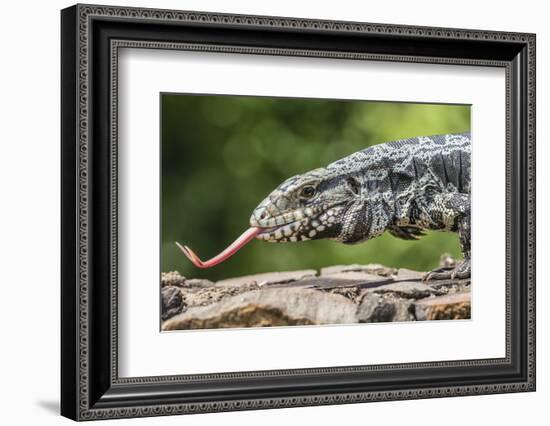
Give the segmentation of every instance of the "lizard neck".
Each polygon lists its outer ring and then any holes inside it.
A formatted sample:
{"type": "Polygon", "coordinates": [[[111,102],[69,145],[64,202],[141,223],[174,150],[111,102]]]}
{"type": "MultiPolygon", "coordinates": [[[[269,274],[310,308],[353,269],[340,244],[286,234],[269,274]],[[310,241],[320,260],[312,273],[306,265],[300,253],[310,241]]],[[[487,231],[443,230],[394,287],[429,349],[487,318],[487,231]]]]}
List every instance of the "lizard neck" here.
{"type": "Polygon", "coordinates": [[[347,244],[352,244],[361,242],[375,238],[381,235],[394,221],[396,216],[394,198],[390,190],[385,192],[372,192],[367,195],[353,199],[348,205],[342,226],[341,233],[338,240],[347,244]]]}

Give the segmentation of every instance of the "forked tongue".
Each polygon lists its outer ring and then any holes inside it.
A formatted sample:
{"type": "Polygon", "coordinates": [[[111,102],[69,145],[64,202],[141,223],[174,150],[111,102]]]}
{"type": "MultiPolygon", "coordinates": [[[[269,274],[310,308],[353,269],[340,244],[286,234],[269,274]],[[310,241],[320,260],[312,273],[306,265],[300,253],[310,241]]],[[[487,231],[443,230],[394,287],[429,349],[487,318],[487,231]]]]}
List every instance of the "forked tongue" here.
{"type": "Polygon", "coordinates": [[[223,251],[214,257],[206,261],[202,261],[189,247],[180,245],[177,241],[176,244],[190,261],[197,267],[203,269],[212,267],[224,261],[229,258],[259,234],[263,229],[256,227],[252,227],[247,230],[223,251]]]}

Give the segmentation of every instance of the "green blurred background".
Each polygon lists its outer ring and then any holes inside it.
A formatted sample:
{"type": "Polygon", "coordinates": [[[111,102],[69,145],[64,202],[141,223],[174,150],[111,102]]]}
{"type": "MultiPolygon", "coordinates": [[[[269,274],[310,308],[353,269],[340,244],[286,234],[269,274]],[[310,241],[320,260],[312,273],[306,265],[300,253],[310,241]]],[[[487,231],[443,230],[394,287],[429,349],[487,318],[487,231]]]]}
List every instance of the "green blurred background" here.
{"type": "Polygon", "coordinates": [[[162,144],[162,271],[178,270],[184,276],[215,280],[254,273],[314,268],[337,264],[376,263],[419,270],[430,270],[437,266],[440,256],[444,251],[460,258],[457,234],[451,233],[431,232],[419,241],[404,241],[385,234],[377,239],[355,245],[346,245],[329,240],[276,244],[254,240],[226,262],[207,270],[196,269],[175,246],[175,241],[188,245],[204,259],[214,256],[248,228],[250,214],[257,204],[282,181],[293,175],[319,167],[374,144],[415,136],[470,131],[470,106],[452,105],[231,96],[161,94],[162,144]]]}

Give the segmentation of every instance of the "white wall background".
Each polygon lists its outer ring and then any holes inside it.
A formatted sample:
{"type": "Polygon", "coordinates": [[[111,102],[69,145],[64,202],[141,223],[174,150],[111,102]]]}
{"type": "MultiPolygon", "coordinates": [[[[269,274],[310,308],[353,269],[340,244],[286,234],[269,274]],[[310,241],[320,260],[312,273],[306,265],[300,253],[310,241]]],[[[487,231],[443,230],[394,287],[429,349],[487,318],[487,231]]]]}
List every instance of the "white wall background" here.
{"type": "MultiPolygon", "coordinates": [[[[2,6],[0,85],[0,315],[1,322],[0,349],[0,421],[6,425],[29,424],[53,425],[70,423],[58,416],[59,392],[59,203],[59,80],[59,10],[73,3],[65,1],[53,0],[46,2],[31,1],[11,2],[2,6]]],[[[250,0],[160,0],[104,1],[105,4],[196,10],[436,26],[533,32],[537,33],[538,171],[538,263],[543,266],[550,255],[550,233],[543,221],[550,213],[550,201],[545,187],[550,184],[550,168],[544,164],[550,159],[549,137],[550,127],[545,119],[550,113],[548,82],[550,71],[550,34],[544,2],[534,0],[485,2],[464,0],[454,3],[431,1],[355,2],[351,0],[328,1],[284,0],[257,2],[250,0]]],[[[550,339],[550,315],[546,308],[550,294],[543,274],[538,275],[538,391],[534,393],[333,406],[148,419],[119,420],[120,424],[169,424],[212,425],[216,424],[269,425],[315,423],[319,425],[341,424],[345,422],[422,425],[428,423],[444,423],[449,426],[479,423],[481,419],[501,426],[523,424],[530,420],[542,425],[548,416],[547,404],[550,399],[550,375],[548,343],[550,339]]]]}

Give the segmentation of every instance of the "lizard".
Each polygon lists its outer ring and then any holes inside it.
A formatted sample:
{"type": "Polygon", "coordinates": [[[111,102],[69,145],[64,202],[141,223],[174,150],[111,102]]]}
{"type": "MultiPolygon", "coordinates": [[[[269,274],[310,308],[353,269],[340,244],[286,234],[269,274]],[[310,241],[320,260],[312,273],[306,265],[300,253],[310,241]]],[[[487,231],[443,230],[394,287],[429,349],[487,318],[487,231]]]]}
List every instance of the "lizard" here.
{"type": "Polygon", "coordinates": [[[463,259],[453,268],[438,268],[424,275],[424,280],[469,278],[471,273],[471,227],[470,223],[471,155],[471,134],[465,133],[415,137],[374,145],[340,159],[328,165],[288,178],[273,190],[253,211],[250,218],[250,228],[218,256],[204,262],[188,247],[176,244],[196,266],[203,268],[210,267],[225,260],[254,238],[269,242],[294,242],[321,239],[331,239],[346,244],[355,244],[376,238],[387,231],[393,236],[406,240],[416,240],[425,235],[425,230],[457,232],[463,259]]]}

